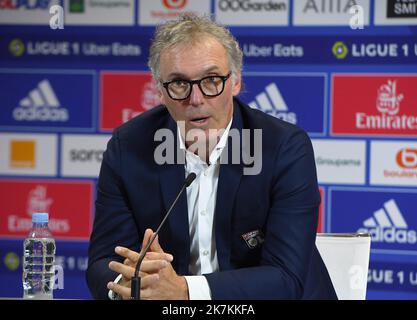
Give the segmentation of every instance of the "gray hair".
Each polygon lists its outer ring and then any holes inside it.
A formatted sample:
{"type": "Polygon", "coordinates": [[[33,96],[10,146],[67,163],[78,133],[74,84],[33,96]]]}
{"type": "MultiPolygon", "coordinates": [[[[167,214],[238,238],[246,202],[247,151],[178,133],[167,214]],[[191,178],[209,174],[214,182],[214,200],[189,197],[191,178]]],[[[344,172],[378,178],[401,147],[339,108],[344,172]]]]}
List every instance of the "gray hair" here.
{"type": "Polygon", "coordinates": [[[210,36],[217,40],[225,49],[227,53],[229,67],[234,78],[242,69],[243,53],[237,41],[232,35],[229,30],[213,21],[209,16],[198,16],[190,13],[180,15],[177,20],[169,21],[157,27],[155,33],[150,49],[148,65],[156,82],[159,84],[160,76],[160,57],[162,51],[179,44],[183,44],[196,43],[205,36],[210,36]]]}

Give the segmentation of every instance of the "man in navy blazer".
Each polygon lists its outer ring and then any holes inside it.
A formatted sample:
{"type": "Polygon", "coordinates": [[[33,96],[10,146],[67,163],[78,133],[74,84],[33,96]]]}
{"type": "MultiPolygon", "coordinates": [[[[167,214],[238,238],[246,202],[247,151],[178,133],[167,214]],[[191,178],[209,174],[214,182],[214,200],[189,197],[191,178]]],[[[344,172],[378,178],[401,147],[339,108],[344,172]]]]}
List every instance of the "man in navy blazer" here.
{"type": "Polygon", "coordinates": [[[182,16],[177,21],[167,23],[158,29],[150,53],[150,65],[154,78],[159,84],[162,104],[124,124],[115,130],[104,155],[97,187],[96,214],[90,243],[87,281],[94,298],[107,299],[110,291],[122,298],[130,298],[130,281],[139,252],[148,241],[177,195],[192,164],[193,156],[203,163],[191,190],[183,193],[160,232],[141,268],[141,298],[152,299],[337,299],[325,266],[315,245],[320,200],[313,151],[310,140],[306,133],[297,127],[249,107],[236,98],[241,88],[240,78],[242,54],[236,42],[227,30],[204,17],[182,16]],[[161,131],[173,134],[172,146],[174,163],[161,163],[156,158],[161,142],[156,138],[161,131]],[[191,139],[205,137],[195,150],[186,134],[194,130],[198,134],[191,139]],[[234,143],[242,143],[240,161],[230,161],[235,158],[234,143]],[[249,164],[242,160],[244,151],[253,154],[253,162],[249,164]],[[240,140],[233,139],[231,132],[240,133],[240,140]],[[211,178],[202,178],[213,167],[211,178]],[[245,130],[250,133],[249,138],[243,139],[245,130]],[[208,146],[205,153],[201,153],[203,146],[208,146]],[[256,136],[255,132],[261,132],[261,139],[256,136]],[[195,285],[203,290],[196,293],[195,285]],[[212,156],[220,149],[218,157],[212,156]],[[206,243],[208,250],[201,250],[206,243]]]}

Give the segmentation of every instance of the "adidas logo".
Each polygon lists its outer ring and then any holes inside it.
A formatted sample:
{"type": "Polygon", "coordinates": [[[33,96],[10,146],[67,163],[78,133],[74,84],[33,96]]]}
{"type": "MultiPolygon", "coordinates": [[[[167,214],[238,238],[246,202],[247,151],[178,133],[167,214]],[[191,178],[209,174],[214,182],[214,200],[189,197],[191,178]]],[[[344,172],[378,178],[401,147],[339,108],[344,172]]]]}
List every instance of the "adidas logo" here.
{"type": "Polygon", "coordinates": [[[58,121],[63,122],[69,120],[68,110],[60,106],[60,103],[55,94],[48,80],[44,79],[39,83],[37,87],[29,92],[28,96],[22,99],[19,104],[20,105],[13,110],[13,118],[17,121],[58,121]]]}
{"type": "Polygon", "coordinates": [[[296,114],[292,112],[288,112],[288,108],[278,88],[275,83],[271,83],[265,87],[265,92],[259,94],[255,97],[255,101],[250,102],[249,105],[251,108],[258,109],[266,113],[293,124],[297,124],[297,119],[296,114]]]}
{"type": "Polygon", "coordinates": [[[364,228],[359,229],[358,232],[366,232],[371,234],[373,242],[395,243],[408,244],[417,244],[417,234],[415,230],[408,230],[408,226],[394,199],[391,199],[384,203],[384,207],[374,212],[373,217],[366,219],[363,223],[364,228]]]}

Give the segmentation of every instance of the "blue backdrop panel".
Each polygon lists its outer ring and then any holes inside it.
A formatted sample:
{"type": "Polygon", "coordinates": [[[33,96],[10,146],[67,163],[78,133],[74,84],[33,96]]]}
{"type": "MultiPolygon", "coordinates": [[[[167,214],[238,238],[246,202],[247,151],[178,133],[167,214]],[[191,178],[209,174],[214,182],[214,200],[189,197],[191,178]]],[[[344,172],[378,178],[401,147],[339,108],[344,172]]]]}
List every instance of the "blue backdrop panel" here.
{"type": "Polygon", "coordinates": [[[246,72],[244,78],[244,89],[240,96],[242,100],[267,113],[301,127],[312,135],[324,135],[325,129],[325,108],[326,74],[321,74],[295,73],[289,74],[253,72],[246,72]],[[303,88],[303,94],[301,95],[293,89],[297,87],[303,88]]]}
{"type": "Polygon", "coordinates": [[[0,71],[0,81],[2,85],[0,96],[2,103],[2,111],[0,115],[0,128],[16,130],[28,128],[34,131],[58,131],[62,130],[85,131],[93,131],[95,119],[93,111],[96,107],[94,103],[95,84],[94,73],[83,71],[64,70],[52,72],[27,70],[12,70],[8,71],[0,71]]]}

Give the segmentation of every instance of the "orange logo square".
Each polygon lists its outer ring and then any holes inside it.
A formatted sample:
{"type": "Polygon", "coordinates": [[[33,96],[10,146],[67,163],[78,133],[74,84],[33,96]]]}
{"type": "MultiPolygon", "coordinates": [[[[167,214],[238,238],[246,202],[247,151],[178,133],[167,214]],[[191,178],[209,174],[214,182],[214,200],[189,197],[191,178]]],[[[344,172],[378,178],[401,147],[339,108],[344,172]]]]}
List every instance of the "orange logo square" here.
{"type": "Polygon", "coordinates": [[[35,168],[35,141],[31,140],[12,140],[10,143],[10,164],[12,168],[35,168]]]}

